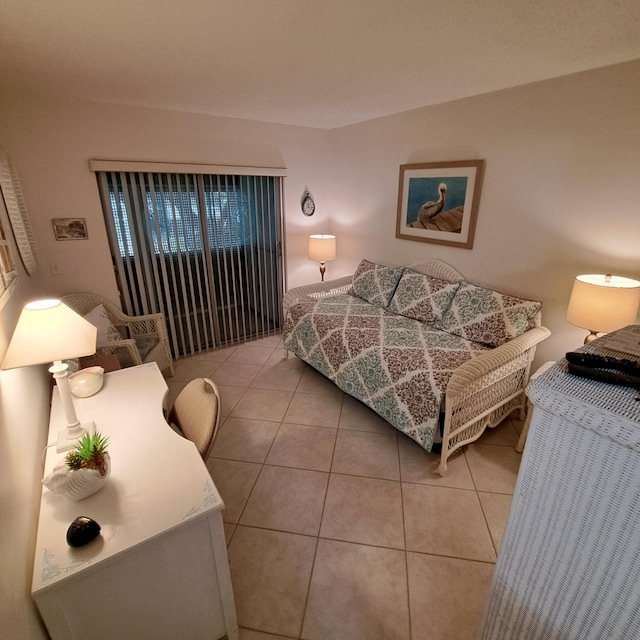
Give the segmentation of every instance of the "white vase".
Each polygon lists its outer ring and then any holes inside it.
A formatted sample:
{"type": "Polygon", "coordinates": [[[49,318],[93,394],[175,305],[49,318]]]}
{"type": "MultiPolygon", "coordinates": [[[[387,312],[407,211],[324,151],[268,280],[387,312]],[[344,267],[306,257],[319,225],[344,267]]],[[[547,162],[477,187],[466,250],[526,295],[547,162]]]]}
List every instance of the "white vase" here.
{"type": "Polygon", "coordinates": [[[65,460],[58,462],[50,474],[42,480],[43,484],[53,493],[59,496],[78,501],[83,499],[95,493],[104,487],[110,475],[111,467],[109,454],[105,453],[106,473],[102,476],[99,471],[94,469],[80,469],[72,470],[66,464],[65,460]]]}

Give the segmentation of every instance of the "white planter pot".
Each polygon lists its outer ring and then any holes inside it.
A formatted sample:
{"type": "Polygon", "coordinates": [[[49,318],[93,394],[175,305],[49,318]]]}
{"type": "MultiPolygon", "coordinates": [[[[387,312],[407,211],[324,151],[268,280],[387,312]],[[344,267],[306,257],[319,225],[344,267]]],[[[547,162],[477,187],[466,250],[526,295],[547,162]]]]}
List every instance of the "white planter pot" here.
{"type": "Polygon", "coordinates": [[[81,469],[73,470],[68,467],[63,459],[59,462],[48,476],[43,479],[43,484],[53,493],[62,497],[77,501],[87,497],[95,493],[104,487],[110,475],[111,467],[109,453],[105,454],[107,469],[105,475],[101,475],[99,471],[92,469],[81,469]]]}

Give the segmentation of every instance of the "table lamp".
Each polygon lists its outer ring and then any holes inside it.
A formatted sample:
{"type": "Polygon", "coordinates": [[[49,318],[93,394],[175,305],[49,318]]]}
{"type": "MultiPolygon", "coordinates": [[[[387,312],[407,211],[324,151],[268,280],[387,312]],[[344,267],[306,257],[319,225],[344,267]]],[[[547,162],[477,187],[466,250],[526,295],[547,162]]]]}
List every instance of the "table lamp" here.
{"type": "Polygon", "coordinates": [[[574,283],[566,316],[570,323],[590,331],[589,335],[585,339],[585,345],[596,338],[598,333],[607,333],[633,323],[636,321],[640,300],[640,282],[632,279],[608,274],[604,275],[590,274],[577,276],[574,283]]]}
{"type": "Polygon", "coordinates": [[[309,236],[308,255],[308,260],[320,261],[320,265],[321,281],[324,281],[324,276],[326,269],[325,262],[336,259],[336,236],[328,234],[316,234],[309,236]]]}
{"type": "Polygon", "coordinates": [[[38,364],[53,363],[49,370],[55,379],[63,406],[68,427],[58,434],[57,452],[73,448],[83,433],[95,431],[95,424],[81,425],[76,415],[68,379],[68,365],[63,360],[95,354],[96,348],[97,328],[59,300],[48,299],[30,302],[23,308],[8,348],[1,366],[3,370],[38,364]]]}

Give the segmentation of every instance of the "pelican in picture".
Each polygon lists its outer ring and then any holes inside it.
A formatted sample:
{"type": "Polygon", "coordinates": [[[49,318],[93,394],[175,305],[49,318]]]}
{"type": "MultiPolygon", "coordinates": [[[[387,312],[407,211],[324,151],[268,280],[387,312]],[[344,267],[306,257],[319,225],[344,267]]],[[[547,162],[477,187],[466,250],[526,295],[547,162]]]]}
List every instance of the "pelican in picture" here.
{"type": "Polygon", "coordinates": [[[442,183],[438,186],[439,197],[437,201],[430,201],[423,204],[419,210],[417,220],[423,224],[431,220],[441,213],[444,207],[445,196],[447,189],[446,184],[442,183]]]}

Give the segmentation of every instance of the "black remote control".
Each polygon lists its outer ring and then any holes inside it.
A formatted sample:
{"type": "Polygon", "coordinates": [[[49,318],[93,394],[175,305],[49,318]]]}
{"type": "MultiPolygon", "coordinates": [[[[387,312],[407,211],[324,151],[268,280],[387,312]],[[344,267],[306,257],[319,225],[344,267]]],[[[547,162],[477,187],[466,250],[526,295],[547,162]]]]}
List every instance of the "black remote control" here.
{"type": "Polygon", "coordinates": [[[608,370],[573,364],[569,361],[568,366],[568,372],[574,375],[607,383],[622,386],[629,387],[640,390],[640,374],[633,374],[625,372],[608,370]]]}
{"type": "Polygon", "coordinates": [[[633,374],[640,376],[640,363],[636,360],[599,355],[590,353],[576,352],[568,352],[565,357],[570,364],[586,368],[599,369],[606,369],[633,374]]]}

